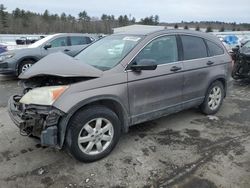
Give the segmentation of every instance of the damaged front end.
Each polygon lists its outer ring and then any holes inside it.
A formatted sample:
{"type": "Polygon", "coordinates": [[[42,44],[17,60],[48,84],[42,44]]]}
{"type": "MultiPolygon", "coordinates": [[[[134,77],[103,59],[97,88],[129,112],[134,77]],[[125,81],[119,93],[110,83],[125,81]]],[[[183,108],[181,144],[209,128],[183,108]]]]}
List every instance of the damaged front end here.
{"type": "Polygon", "coordinates": [[[58,127],[60,119],[64,117],[66,114],[53,106],[52,104],[39,104],[39,97],[38,99],[39,92],[34,94],[33,103],[28,104],[23,103],[24,96],[31,95],[31,93],[37,89],[59,87],[65,87],[65,85],[69,85],[75,83],[89,80],[94,78],[86,77],[68,77],[68,78],[56,76],[47,75],[45,76],[40,76],[34,77],[24,80],[20,80],[19,84],[23,89],[23,94],[19,95],[15,95],[10,98],[8,104],[9,115],[14,123],[19,127],[20,134],[24,136],[34,136],[40,138],[42,146],[47,146],[60,147],[62,143],[60,143],[60,135],[58,127]]]}
{"type": "Polygon", "coordinates": [[[55,53],[45,57],[36,63],[30,68],[19,76],[20,81],[19,84],[23,89],[23,94],[12,96],[9,100],[8,108],[10,117],[19,128],[22,135],[40,137],[42,146],[49,146],[60,147],[63,145],[60,141],[60,130],[58,129],[60,122],[59,122],[66,114],[53,106],[53,103],[69,88],[71,84],[97,78],[101,76],[103,72],[100,70],[62,53],[55,53]]]}
{"type": "Polygon", "coordinates": [[[51,106],[32,105],[28,105],[22,104],[19,102],[22,96],[14,95],[16,96],[12,96],[9,100],[8,106],[9,114],[14,123],[18,126],[20,130],[20,134],[24,136],[28,136],[33,135],[31,136],[39,137],[41,141],[41,145],[46,146],[58,146],[59,142],[58,137],[58,123],[61,117],[63,117],[65,114],[61,111],[51,106]]]}

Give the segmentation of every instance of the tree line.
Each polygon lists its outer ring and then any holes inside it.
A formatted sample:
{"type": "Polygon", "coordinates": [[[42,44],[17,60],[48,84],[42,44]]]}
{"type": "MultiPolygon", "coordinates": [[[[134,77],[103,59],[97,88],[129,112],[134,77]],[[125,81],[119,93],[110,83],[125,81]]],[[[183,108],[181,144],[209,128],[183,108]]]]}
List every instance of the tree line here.
{"type": "Polygon", "coordinates": [[[112,28],[134,24],[136,23],[148,25],[159,25],[159,17],[158,15],[146,17],[137,22],[135,18],[130,15],[121,15],[116,18],[114,15],[102,14],[100,18],[98,17],[91,17],[85,10],[79,13],[77,17],[67,14],[63,12],[61,15],[53,14],[46,10],[41,14],[27,11],[17,8],[10,13],[6,11],[6,7],[2,4],[0,4],[0,33],[17,34],[43,34],[65,32],[90,33],[103,33],[107,34],[112,33],[112,28]]]}
{"type": "MultiPolygon", "coordinates": [[[[189,22],[185,22],[183,21],[179,23],[172,24],[176,29],[180,28],[180,27],[185,29],[194,28],[195,28],[196,31],[200,31],[202,27],[207,32],[212,32],[215,30],[220,31],[218,32],[231,31],[249,31],[250,29],[250,24],[248,23],[242,23],[238,24],[235,22],[229,22],[229,23],[217,21],[205,21],[195,22],[193,21],[189,22]]],[[[169,24],[165,25],[168,26],[169,26],[169,24]]]]}
{"type": "Polygon", "coordinates": [[[153,25],[174,26],[175,29],[181,27],[185,29],[194,28],[198,31],[202,28],[206,28],[206,32],[211,32],[216,29],[222,32],[228,30],[236,31],[245,30],[250,30],[250,24],[248,23],[236,24],[235,22],[229,23],[221,22],[217,21],[185,22],[183,21],[179,23],[174,24],[164,23],[160,23],[159,16],[157,15],[153,15],[143,18],[138,21],[130,15],[121,15],[117,17],[113,15],[103,14],[99,17],[90,16],[84,9],[81,13],[80,11],[77,16],[73,16],[69,14],[63,13],[59,15],[51,13],[47,10],[42,13],[37,13],[17,8],[11,12],[6,12],[6,7],[2,4],[0,4],[0,34],[46,34],[64,32],[91,33],[101,33],[108,34],[112,33],[112,28],[136,24],[153,25]]]}

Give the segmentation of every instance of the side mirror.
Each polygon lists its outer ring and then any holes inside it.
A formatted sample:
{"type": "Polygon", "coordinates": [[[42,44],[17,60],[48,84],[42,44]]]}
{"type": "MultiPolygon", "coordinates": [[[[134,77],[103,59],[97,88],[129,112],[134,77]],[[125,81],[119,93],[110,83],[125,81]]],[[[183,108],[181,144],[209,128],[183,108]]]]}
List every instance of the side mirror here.
{"type": "Polygon", "coordinates": [[[132,71],[139,72],[143,70],[155,70],[157,67],[156,61],[152,59],[143,59],[138,62],[138,64],[135,60],[131,65],[130,68],[132,71]]]}
{"type": "Polygon", "coordinates": [[[44,47],[45,50],[47,50],[47,49],[52,47],[53,46],[49,43],[47,43],[44,47]]]}

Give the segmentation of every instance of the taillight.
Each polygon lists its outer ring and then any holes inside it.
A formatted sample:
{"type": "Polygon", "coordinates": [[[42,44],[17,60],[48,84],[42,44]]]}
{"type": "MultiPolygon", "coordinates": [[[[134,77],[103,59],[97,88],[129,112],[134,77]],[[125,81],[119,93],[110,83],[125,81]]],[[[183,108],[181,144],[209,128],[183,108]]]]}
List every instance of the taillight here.
{"type": "Polygon", "coordinates": [[[230,54],[231,63],[232,69],[234,66],[235,62],[230,54]]]}
{"type": "Polygon", "coordinates": [[[233,69],[235,62],[233,59],[231,64],[232,66],[233,69]]]}
{"type": "Polygon", "coordinates": [[[231,65],[233,69],[235,62],[236,61],[234,61],[232,56],[235,54],[232,52],[230,52],[226,50],[227,54],[229,55],[231,60],[231,65]]]}

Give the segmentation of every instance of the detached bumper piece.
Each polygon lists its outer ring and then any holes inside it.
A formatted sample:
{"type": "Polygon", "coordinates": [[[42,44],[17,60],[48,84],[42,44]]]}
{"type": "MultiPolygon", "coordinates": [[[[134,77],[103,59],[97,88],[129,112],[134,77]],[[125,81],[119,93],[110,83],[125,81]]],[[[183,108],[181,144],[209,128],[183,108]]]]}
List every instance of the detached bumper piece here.
{"type": "Polygon", "coordinates": [[[57,126],[60,119],[64,114],[64,113],[55,108],[51,106],[31,105],[27,105],[19,103],[21,96],[15,95],[10,98],[8,104],[8,109],[9,115],[13,122],[19,127],[21,135],[26,136],[32,135],[33,136],[40,137],[41,143],[41,145],[46,146],[52,146],[56,147],[58,144],[58,128],[57,126]]]}

